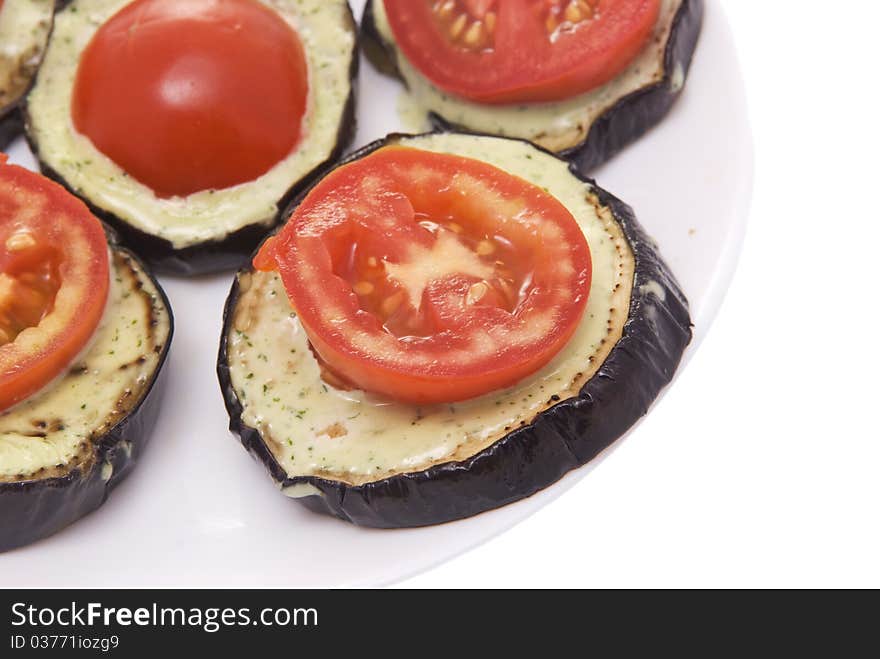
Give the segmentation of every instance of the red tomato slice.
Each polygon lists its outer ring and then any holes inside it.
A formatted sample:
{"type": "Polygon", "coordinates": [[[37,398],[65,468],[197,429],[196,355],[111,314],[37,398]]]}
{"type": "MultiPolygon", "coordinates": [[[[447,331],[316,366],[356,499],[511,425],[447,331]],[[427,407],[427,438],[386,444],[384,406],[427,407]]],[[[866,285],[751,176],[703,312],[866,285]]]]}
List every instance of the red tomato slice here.
{"type": "Polygon", "coordinates": [[[295,31],[276,11],[255,0],[136,0],[111,17],[97,32],[80,58],[71,111],[76,130],[89,137],[98,149],[135,178],[163,197],[184,196],[200,191],[225,188],[257,179],[290,154],[300,141],[308,94],[308,67],[303,47],[295,31]]]}
{"type": "Polygon", "coordinates": [[[83,204],[58,185],[32,172],[6,163],[6,154],[0,154],[0,411],[7,409],[38,391],[62,373],[86,346],[96,330],[105,309],[109,288],[109,259],[106,238],[100,223],[83,204]]]}
{"type": "Polygon", "coordinates": [[[647,43],[659,15],[661,0],[376,0],[384,2],[395,40],[409,61],[438,88],[464,98],[487,104],[504,104],[563,100],[591,90],[613,79],[626,68],[647,43]]]}
{"type": "Polygon", "coordinates": [[[477,160],[396,146],[387,147],[332,172],[311,191],[278,235],[267,242],[254,260],[256,269],[279,271],[291,302],[319,357],[334,375],[360,388],[404,402],[419,404],[465,400],[512,385],[543,367],[568,342],[581,319],[588,299],[592,270],[589,246],[575,219],[559,201],[531,183],[477,160]]]}

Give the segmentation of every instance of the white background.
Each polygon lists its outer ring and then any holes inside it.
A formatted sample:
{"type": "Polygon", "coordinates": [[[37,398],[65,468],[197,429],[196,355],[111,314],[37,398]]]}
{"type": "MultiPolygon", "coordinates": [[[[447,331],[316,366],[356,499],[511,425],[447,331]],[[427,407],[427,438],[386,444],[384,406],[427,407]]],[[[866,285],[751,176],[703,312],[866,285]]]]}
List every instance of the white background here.
{"type": "Polygon", "coordinates": [[[640,429],[574,489],[513,530],[466,555],[402,584],[412,587],[880,587],[880,400],[880,314],[877,309],[880,218],[876,196],[880,181],[879,7],[864,0],[721,0],[736,35],[747,88],[756,146],[756,187],[749,232],[739,271],[715,326],[685,372],[640,429]]]}

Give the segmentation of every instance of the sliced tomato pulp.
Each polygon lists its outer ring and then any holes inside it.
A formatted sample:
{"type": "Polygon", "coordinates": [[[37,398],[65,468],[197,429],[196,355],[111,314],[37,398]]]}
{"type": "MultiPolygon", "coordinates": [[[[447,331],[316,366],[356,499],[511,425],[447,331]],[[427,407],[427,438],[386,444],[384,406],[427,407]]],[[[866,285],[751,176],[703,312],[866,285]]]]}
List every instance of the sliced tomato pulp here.
{"type": "Polygon", "coordinates": [[[308,94],[308,71],[305,53],[296,32],[275,10],[255,0],[135,0],[103,24],[84,51],[78,67],[71,114],[77,131],[89,137],[99,150],[159,196],[184,196],[204,190],[225,188],[257,179],[290,154],[300,141],[308,94]]]}
{"type": "Polygon", "coordinates": [[[107,243],[101,224],[84,205],[56,184],[34,173],[6,163],[6,154],[0,154],[0,412],[37,392],[65,370],[85,347],[95,332],[105,308],[109,289],[109,263],[107,243]]]}
{"type": "Polygon", "coordinates": [[[592,270],[589,246],[575,219],[557,199],[530,183],[478,160],[396,146],[384,148],[330,173],[300,204],[282,231],[263,246],[254,263],[258,270],[278,270],[293,306],[319,357],[334,375],[362,389],[405,402],[419,404],[467,400],[512,385],[543,367],[568,342],[582,317],[589,295],[592,270]]]}
{"type": "Polygon", "coordinates": [[[611,80],[623,71],[647,43],[658,18],[662,0],[383,0],[395,40],[409,61],[436,86],[450,93],[482,103],[501,104],[563,100],[591,90],[611,80]]]}

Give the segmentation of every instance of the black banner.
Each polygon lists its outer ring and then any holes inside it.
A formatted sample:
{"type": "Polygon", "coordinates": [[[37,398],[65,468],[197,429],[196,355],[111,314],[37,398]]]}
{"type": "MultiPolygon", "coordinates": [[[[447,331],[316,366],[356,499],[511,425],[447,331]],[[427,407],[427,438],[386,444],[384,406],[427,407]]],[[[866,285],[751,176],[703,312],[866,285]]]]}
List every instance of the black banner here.
{"type": "Polygon", "coordinates": [[[875,628],[876,606],[852,605],[855,597],[835,593],[836,605],[821,607],[828,594],[726,593],[484,591],[463,593],[454,591],[164,591],[87,590],[67,591],[0,591],[0,657],[5,659],[32,653],[50,653],[60,656],[142,656],[148,652],[219,651],[252,653],[261,649],[333,652],[412,654],[456,647],[455,655],[470,656],[473,642],[494,647],[493,656],[511,649],[522,655],[527,647],[544,648],[543,654],[577,648],[579,655],[596,648],[614,648],[614,655],[654,656],[661,650],[697,649],[704,658],[734,649],[765,652],[775,649],[789,656],[793,648],[806,644],[817,651],[826,639],[831,656],[847,656],[846,647],[876,650],[876,639],[863,646],[859,639],[875,628]]]}

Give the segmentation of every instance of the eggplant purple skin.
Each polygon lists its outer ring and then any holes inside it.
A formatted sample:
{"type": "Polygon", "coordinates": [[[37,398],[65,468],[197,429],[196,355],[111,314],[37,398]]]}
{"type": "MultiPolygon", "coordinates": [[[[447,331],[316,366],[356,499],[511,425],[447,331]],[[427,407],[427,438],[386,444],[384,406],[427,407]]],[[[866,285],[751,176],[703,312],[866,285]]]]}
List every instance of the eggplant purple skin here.
{"type": "MultiPolygon", "coordinates": [[[[684,0],[675,16],[664,54],[664,76],[660,81],[635,91],[621,98],[592,124],[585,140],[557,154],[576,164],[582,172],[589,172],[610,159],[642,136],[666,116],[683,90],[683,85],[676,85],[673,76],[678,67],[686,78],[695,52],[702,26],[704,13],[704,0],[684,0]]],[[[394,49],[383,41],[376,28],[373,10],[373,0],[368,0],[362,20],[361,31],[364,50],[367,56],[380,71],[403,80],[396,63],[394,49]]],[[[448,122],[441,116],[432,112],[429,119],[436,128],[445,130],[468,129],[448,122]]]]}
{"type": "Polygon", "coordinates": [[[140,230],[82,195],[41,158],[39,146],[29,127],[29,118],[26,99],[22,110],[27,140],[43,174],[61,185],[84,202],[93,213],[117,232],[125,244],[134,250],[158,273],[179,276],[191,276],[204,275],[236,269],[242,266],[253,251],[279,224],[285,207],[305,189],[309,188],[331,164],[338,160],[354,139],[356,131],[356,104],[359,64],[356,21],[349,5],[349,15],[356,40],[349,72],[350,90],[339,125],[335,145],[325,160],[293,185],[278,202],[279,213],[270,224],[249,225],[222,238],[203,242],[181,249],[175,248],[171,242],[140,230]]]}
{"type": "Polygon", "coordinates": [[[0,111],[0,151],[5,151],[9,144],[19,136],[23,130],[23,123],[20,110],[17,104],[0,111]]]}
{"type": "MultiPolygon", "coordinates": [[[[570,172],[596,194],[602,204],[611,209],[635,255],[635,276],[630,311],[622,336],[596,374],[583,387],[576,397],[562,400],[471,458],[358,486],[316,477],[288,477],[256,430],[242,420],[243,409],[231,381],[227,348],[239,292],[237,276],[226,304],[218,363],[218,376],[230,420],[230,429],[252,455],[265,465],[274,480],[284,488],[308,483],[323,494],[297,500],[313,511],[330,514],[357,525],[379,528],[400,528],[426,526],[465,518],[524,499],[556,482],[568,472],[587,464],[618,439],[646,413],[663,388],[670,383],[693,334],[687,299],[654,243],[638,222],[630,207],[599,187],[570,163],[570,172]]],[[[347,157],[340,166],[359,159],[406,135],[391,135],[347,157]]],[[[292,204],[285,217],[302,201],[303,195],[292,204]]]]}
{"type": "Polygon", "coordinates": [[[79,468],[74,469],[62,477],[0,484],[0,553],[25,546],[53,535],[97,509],[104,503],[112,491],[135,467],[150,438],[158,416],[167,378],[165,364],[173,337],[174,325],[172,310],[167,295],[134,253],[117,245],[111,236],[111,244],[115,252],[121,252],[141,264],[143,271],[155,286],[169,317],[169,333],[153,375],[139,404],[103,436],[90,439],[95,451],[94,459],[86,473],[79,468]],[[104,463],[112,464],[113,469],[109,480],[104,480],[102,472],[104,463]],[[131,445],[130,451],[123,448],[126,442],[131,445]]]}

